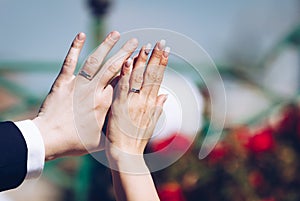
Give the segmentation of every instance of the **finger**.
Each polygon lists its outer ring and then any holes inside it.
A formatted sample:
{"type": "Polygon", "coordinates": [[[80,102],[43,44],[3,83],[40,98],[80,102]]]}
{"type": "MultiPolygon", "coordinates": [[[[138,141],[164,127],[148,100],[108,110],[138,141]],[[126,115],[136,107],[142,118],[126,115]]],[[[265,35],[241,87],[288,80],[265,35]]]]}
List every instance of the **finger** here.
{"type": "Polygon", "coordinates": [[[170,49],[169,47],[166,47],[161,58],[160,62],[159,67],[156,72],[157,74],[157,78],[153,84],[150,92],[150,96],[155,97],[156,97],[160,88],[160,86],[162,82],[164,74],[168,61],[168,60],[170,49]]]}
{"type": "Polygon", "coordinates": [[[153,86],[156,82],[162,78],[158,77],[162,75],[158,74],[159,65],[163,52],[164,47],[166,42],[164,41],[166,40],[161,40],[160,42],[156,43],[156,45],[149,60],[148,64],[144,73],[143,80],[144,78],[142,85],[141,92],[148,95],[150,93],[153,86]]]}
{"type": "Polygon", "coordinates": [[[84,72],[84,73],[88,79],[86,79],[84,76],[79,76],[81,77],[80,79],[91,80],[96,74],[98,72],[101,65],[104,59],[116,43],[119,39],[120,38],[120,34],[116,31],[114,31],[107,35],[107,36],[105,39],[97,48],[87,59],[83,67],[80,72],[84,72]]]}
{"type": "Polygon", "coordinates": [[[83,33],[79,33],[74,39],[65,59],[59,74],[54,85],[56,84],[60,84],[61,82],[65,80],[69,80],[73,78],[75,69],[78,61],[79,56],[85,41],[86,37],[87,36],[83,33]]]}
{"type": "Polygon", "coordinates": [[[156,104],[155,109],[153,114],[152,123],[155,126],[159,118],[160,117],[163,110],[163,106],[166,101],[168,97],[168,95],[166,94],[161,94],[163,95],[159,95],[156,100],[156,104]]]}
{"type": "Polygon", "coordinates": [[[133,38],[126,42],[120,50],[105,63],[101,69],[97,74],[95,78],[95,79],[98,83],[99,80],[99,86],[104,89],[107,85],[114,77],[120,70],[125,61],[126,61],[135,50],[137,47],[138,43],[137,39],[133,38]]]}
{"type": "Polygon", "coordinates": [[[148,55],[151,49],[151,45],[149,42],[147,45],[142,47],[138,55],[135,60],[129,83],[130,87],[131,88],[136,89],[140,89],[143,81],[143,76],[146,64],[148,57],[148,55]]]}
{"type": "Polygon", "coordinates": [[[120,101],[125,101],[127,100],[127,96],[129,91],[129,82],[131,71],[133,60],[130,58],[123,64],[120,77],[119,82],[117,86],[117,92],[116,97],[119,98],[120,101]]]}

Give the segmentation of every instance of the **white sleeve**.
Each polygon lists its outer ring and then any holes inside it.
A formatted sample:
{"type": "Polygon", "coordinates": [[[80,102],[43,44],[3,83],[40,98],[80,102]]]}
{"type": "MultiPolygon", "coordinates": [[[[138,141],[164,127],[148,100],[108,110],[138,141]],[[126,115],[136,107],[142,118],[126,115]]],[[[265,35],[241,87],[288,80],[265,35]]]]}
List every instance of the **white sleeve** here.
{"type": "Polygon", "coordinates": [[[30,120],[23,120],[25,121],[14,122],[15,124],[19,129],[22,133],[27,145],[28,152],[27,165],[27,172],[26,179],[38,178],[41,174],[44,166],[45,158],[45,149],[43,139],[39,130],[34,123],[30,120]]]}

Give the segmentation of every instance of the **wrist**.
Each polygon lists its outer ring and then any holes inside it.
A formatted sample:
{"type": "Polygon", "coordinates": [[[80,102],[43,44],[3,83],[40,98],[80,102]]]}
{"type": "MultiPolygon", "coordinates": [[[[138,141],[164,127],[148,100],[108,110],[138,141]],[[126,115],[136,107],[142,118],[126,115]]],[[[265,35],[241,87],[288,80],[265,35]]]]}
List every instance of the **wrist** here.
{"type": "Polygon", "coordinates": [[[109,163],[111,169],[121,172],[133,174],[142,174],[149,173],[149,170],[145,162],[143,154],[139,154],[129,153],[124,151],[113,145],[108,146],[106,148],[106,155],[108,159],[109,163]]]}
{"type": "MultiPolygon", "coordinates": [[[[107,131],[106,136],[105,145],[106,149],[115,148],[122,151],[130,154],[139,155],[143,155],[146,146],[149,140],[150,139],[142,138],[138,138],[138,137],[125,132],[118,129],[108,129],[108,133],[107,131]]],[[[112,153],[114,153],[114,149],[112,149],[112,153]]]]}
{"type": "Polygon", "coordinates": [[[52,140],[50,138],[51,135],[48,134],[52,132],[50,126],[49,127],[49,122],[47,123],[45,123],[41,117],[37,117],[32,120],[32,121],[39,130],[42,137],[44,143],[45,155],[45,161],[52,160],[56,158],[56,154],[54,150],[52,145],[51,145],[52,140]]]}

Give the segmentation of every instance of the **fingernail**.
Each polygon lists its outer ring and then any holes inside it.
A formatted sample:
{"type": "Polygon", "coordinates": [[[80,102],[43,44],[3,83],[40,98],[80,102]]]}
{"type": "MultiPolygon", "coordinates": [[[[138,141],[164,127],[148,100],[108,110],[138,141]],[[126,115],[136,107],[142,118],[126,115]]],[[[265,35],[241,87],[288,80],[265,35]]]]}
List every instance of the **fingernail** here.
{"type": "Polygon", "coordinates": [[[126,68],[127,67],[131,67],[130,66],[133,60],[131,59],[133,58],[129,58],[125,63],[126,68]]]}
{"type": "Polygon", "coordinates": [[[85,34],[82,32],[81,32],[77,35],[77,39],[80,40],[84,40],[85,38],[85,34]]]}
{"type": "Polygon", "coordinates": [[[145,48],[145,54],[148,55],[149,54],[151,50],[151,46],[153,46],[149,43],[148,43],[145,48]]]}
{"type": "Polygon", "coordinates": [[[161,40],[158,44],[158,48],[159,50],[163,50],[165,46],[166,42],[165,40],[161,40]]]}
{"type": "Polygon", "coordinates": [[[168,57],[168,56],[170,52],[170,47],[166,47],[163,53],[164,57],[168,57]]]}
{"type": "Polygon", "coordinates": [[[114,31],[115,32],[111,32],[110,37],[114,40],[118,40],[120,36],[118,32],[114,31]]]}

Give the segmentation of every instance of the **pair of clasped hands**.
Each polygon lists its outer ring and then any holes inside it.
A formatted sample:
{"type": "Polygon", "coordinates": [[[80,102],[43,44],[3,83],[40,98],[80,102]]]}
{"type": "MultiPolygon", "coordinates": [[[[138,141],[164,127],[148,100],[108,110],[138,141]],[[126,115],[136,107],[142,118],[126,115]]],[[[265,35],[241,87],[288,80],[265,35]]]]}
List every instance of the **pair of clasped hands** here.
{"type": "Polygon", "coordinates": [[[104,40],[88,58],[77,75],[74,74],[80,52],[84,44],[86,37],[84,33],[79,33],[75,38],[64,61],[62,68],[42,106],[38,115],[33,121],[41,132],[45,145],[45,160],[52,160],[59,157],[76,155],[80,155],[104,149],[111,163],[120,162],[120,153],[127,153],[137,155],[142,155],[146,145],[151,137],[157,122],[162,112],[163,105],[167,98],[166,94],[158,95],[159,89],[168,60],[170,48],[165,46],[166,41],[162,40],[156,43],[151,54],[151,44],[144,45],[137,54],[130,58],[138,46],[138,41],[134,38],[127,41],[114,55],[107,59],[105,58],[121,36],[116,30],[107,35],[104,40]],[[101,131],[107,115],[108,120],[106,138],[101,137],[101,131]]]}

